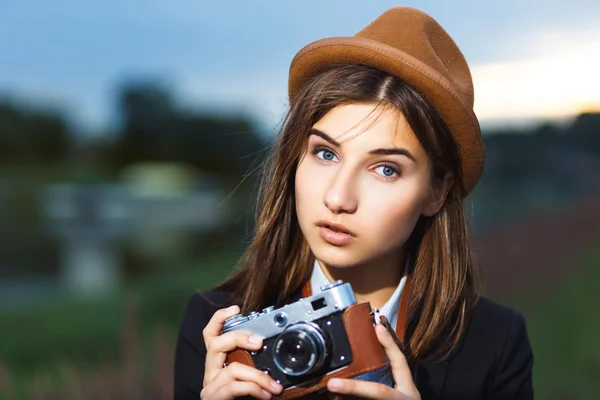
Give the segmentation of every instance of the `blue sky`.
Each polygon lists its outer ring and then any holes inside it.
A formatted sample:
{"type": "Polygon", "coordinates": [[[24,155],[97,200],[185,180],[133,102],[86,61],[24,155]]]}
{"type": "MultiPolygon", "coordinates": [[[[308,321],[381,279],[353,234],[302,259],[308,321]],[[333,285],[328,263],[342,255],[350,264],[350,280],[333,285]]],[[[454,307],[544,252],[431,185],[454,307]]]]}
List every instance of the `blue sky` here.
{"type": "MultiPolygon", "coordinates": [[[[482,121],[521,119],[529,117],[525,108],[503,110],[501,106],[509,100],[495,104],[491,83],[501,77],[512,81],[524,65],[536,68],[560,64],[552,60],[569,59],[554,76],[566,70],[578,71],[578,56],[600,70],[600,56],[589,55],[594,42],[600,51],[600,1],[507,0],[492,2],[469,0],[440,1],[344,1],[340,0],[268,1],[225,1],[177,0],[173,1],[123,0],[86,1],[82,0],[3,0],[0,4],[0,95],[65,109],[78,125],[90,130],[99,130],[114,122],[114,95],[120,83],[129,79],[154,78],[167,82],[184,102],[217,110],[233,108],[250,113],[267,126],[273,126],[279,119],[285,103],[287,71],[294,54],[305,45],[322,37],[352,35],[388,8],[397,5],[413,6],[428,12],[444,26],[462,49],[474,72],[476,94],[481,79],[482,97],[488,103],[481,105],[482,121]],[[575,56],[566,53],[582,44],[588,44],[575,56]]],[[[584,105],[596,100],[588,87],[584,105]]],[[[543,111],[532,109],[530,117],[543,116],[543,111]]],[[[576,99],[579,91],[570,94],[576,99]]]]}

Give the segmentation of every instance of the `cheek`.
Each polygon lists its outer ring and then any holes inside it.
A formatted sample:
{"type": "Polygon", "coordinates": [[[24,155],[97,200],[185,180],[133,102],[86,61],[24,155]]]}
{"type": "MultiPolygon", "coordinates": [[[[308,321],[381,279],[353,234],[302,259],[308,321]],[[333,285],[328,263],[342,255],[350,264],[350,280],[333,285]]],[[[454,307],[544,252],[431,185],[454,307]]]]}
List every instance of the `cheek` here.
{"type": "Polygon", "coordinates": [[[331,174],[335,172],[335,168],[325,168],[309,157],[312,155],[306,155],[299,164],[296,171],[295,180],[296,201],[304,203],[320,203],[327,188],[328,182],[331,182],[331,174]]]}
{"type": "Polygon", "coordinates": [[[304,162],[299,162],[295,176],[295,193],[296,211],[301,224],[302,226],[303,217],[312,211],[309,211],[314,208],[313,204],[316,197],[317,186],[314,183],[314,179],[311,180],[312,173],[310,169],[310,163],[304,162]]]}
{"type": "Polygon", "coordinates": [[[369,226],[369,229],[378,240],[388,240],[392,238],[397,238],[402,242],[406,240],[411,233],[422,211],[422,194],[417,189],[411,190],[405,187],[403,191],[393,192],[395,191],[377,195],[374,192],[363,205],[363,211],[368,218],[366,222],[369,226]]]}

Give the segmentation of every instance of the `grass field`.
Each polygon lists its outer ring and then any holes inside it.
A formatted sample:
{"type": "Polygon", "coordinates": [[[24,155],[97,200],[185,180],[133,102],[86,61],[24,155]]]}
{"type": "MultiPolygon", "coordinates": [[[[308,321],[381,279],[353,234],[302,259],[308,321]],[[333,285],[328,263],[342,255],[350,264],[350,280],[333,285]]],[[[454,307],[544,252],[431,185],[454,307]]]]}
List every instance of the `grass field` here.
{"type": "Polygon", "coordinates": [[[560,285],[556,292],[546,298],[532,300],[530,296],[522,295],[514,297],[510,304],[524,313],[534,353],[534,388],[537,399],[600,399],[600,291],[598,286],[600,282],[600,251],[596,250],[589,253],[583,260],[584,266],[572,265],[573,273],[560,285]]]}
{"type": "MultiPolygon", "coordinates": [[[[198,290],[205,290],[228,275],[240,254],[240,249],[208,257],[195,268],[181,268],[146,277],[130,284],[127,290],[112,297],[100,299],[76,299],[68,297],[54,299],[29,310],[0,313],[0,399],[31,399],[36,398],[63,399],[64,371],[93,371],[107,368],[117,370],[124,366],[126,358],[136,355],[141,359],[150,359],[154,357],[152,345],[158,330],[167,336],[167,364],[172,356],[176,333],[188,300],[198,290]],[[51,393],[61,394],[38,396],[33,393],[46,390],[51,393]]],[[[136,373],[141,381],[152,379],[150,370],[140,361],[140,370],[136,373]]]]}
{"type": "MultiPolygon", "coordinates": [[[[238,250],[206,261],[201,267],[149,277],[132,285],[133,292],[102,301],[75,301],[63,299],[28,312],[0,315],[0,361],[7,366],[12,376],[14,398],[29,399],[31,382],[46,382],[45,387],[56,386],[59,393],[64,385],[60,377],[60,369],[67,365],[77,369],[98,369],[98,365],[113,365],[116,372],[125,365],[123,349],[127,347],[124,341],[130,320],[135,320],[133,347],[138,348],[140,358],[153,358],[151,343],[157,326],[165,330],[169,338],[165,347],[166,359],[171,358],[175,333],[187,300],[194,291],[205,289],[225,277],[239,254],[238,250]],[[126,305],[132,297],[137,305],[130,319],[126,305]]],[[[600,251],[594,251],[573,265],[572,272],[556,292],[543,298],[535,295],[540,292],[533,286],[528,294],[511,296],[507,303],[522,312],[526,317],[529,336],[534,350],[534,385],[537,399],[600,399],[600,291],[597,286],[600,281],[600,251]]],[[[139,361],[140,385],[150,385],[153,373],[139,361]]],[[[2,372],[0,367],[0,398],[9,398],[2,395],[2,372]]],[[[171,372],[167,361],[165,375],[171,372]]],[[[43,398],[65,398],[47,396],[43,398]]]]}

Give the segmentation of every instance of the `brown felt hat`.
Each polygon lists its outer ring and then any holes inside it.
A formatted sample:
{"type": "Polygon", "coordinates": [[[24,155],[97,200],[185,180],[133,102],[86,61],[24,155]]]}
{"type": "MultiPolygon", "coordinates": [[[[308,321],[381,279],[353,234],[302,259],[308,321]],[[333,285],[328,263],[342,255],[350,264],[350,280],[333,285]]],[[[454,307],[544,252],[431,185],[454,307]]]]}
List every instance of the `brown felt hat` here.
{"type": "Polygon", "coordinates": [[[374,21],[352,37],[335,37],[318,40],[306,46],[298,52],[291,63],[289,79],[289,96],[291,101],[304,83],[318,72],[338,63],[352,63],[366,65],[379,69],[399,78],[412,86],[423,95],[436,109],[448,126],[458,145],[462,167],[465,195],[471,192],[477,183],[483,171],[484,159],[484,148],[479,123],[473,110],[474,98],[473,84],[469,68],[463,55],[451,37],[432,17],[417,9],[406,7],[395,7],[385,12],[374,21]]]}

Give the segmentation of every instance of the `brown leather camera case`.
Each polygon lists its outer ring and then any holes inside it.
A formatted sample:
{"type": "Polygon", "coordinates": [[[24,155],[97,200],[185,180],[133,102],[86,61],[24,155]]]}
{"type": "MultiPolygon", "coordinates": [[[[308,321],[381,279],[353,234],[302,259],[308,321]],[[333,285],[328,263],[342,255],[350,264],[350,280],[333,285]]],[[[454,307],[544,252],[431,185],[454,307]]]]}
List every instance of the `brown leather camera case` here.
{"type": "MultiPolygon", "coordinates": [[[[285,389],[283,393],[276,397],[280,399],[294,399],[306,396],[305,399],[328,399],[329,397],[326,393],[326,385],[328,380],[335,377],[340,378],[350,378],[379,369],[387,365],[386,353],[377,338],[374,327],[370,304],[366,302],[353,305],[344,310],[344,322],[352,350],[353,359],[351,363],[339,370],[324,376],[317,382],[308,386],[296,386],[285,389]]],[[[238,349],[228,354],[227,363],[238,362],[255,367],[253,360],[248,351],[242,349],[238,349]]]]}

